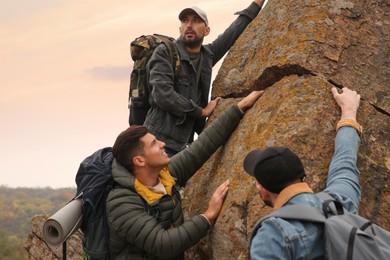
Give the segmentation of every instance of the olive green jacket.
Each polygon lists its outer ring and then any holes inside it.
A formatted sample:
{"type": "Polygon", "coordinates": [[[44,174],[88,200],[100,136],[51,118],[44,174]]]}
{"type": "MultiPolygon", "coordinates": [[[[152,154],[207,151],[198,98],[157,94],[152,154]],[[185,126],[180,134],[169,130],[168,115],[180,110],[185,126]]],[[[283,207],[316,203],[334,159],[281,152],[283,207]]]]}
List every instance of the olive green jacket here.
{"type": "Polygon", "coordinates": [[[208,220],[201,215],[196,215],[184,222],[178,185],[183,188],[187,182],[217,149],[227,140],[238,124],[242,116],[242,112],[234,105],[228,108],[211,124],[205,129],[195,142],[190,146],[172,157],[169,165],[160,172],[160,178],[168,193],[164,195],[153,193],[144,186],[124,167],[114,160],[112,166],[113,178],[119,185],[109,193],[107,200],[107,213],[110,232],[110,250],[115,259],[183,259],[185,250],[196,244],[199,240],[205,236],[210,228],[208,220]]]}

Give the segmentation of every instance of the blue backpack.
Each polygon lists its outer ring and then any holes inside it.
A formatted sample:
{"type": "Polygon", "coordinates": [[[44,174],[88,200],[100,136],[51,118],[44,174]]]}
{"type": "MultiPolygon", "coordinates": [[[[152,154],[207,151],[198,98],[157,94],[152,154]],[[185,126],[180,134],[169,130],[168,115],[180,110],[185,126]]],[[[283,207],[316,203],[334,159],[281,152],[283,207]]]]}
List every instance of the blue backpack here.
{"type": "Polygon", "coordinates": [[[106,215],[106,199],[109,192],[117,185],[112,176],[111,169],[111,165],[113,160],[112,149],[111,147],[106,147],[95,152],[82,161],[77,172],[76,178],[77,190],[76,197],[81,199],[83,203],[82,213],[83,215],[81,229],[84,235],[83,246],[85,255],[87,259],[111,259],[109,248],[109,230],[106,215]]]}

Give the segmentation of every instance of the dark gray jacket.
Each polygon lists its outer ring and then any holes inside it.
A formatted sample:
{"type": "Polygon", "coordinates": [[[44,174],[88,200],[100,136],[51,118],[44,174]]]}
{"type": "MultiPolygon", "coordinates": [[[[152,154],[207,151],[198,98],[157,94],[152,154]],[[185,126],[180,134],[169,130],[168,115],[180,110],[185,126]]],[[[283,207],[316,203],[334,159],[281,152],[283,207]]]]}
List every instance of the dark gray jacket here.
{"type": "Polygon", "coordinates": [[[205,119],[201,117],[202,110],[208,103],[211,81],[212,67],[224,56],[248,25],[257,15],[261,8],[256,3],[252,3],[249,7],[238,13],[238,18],[215,40],[211,44],[203,45],[201,50],[202,56],[202,66],[200,80],[200,85],[202,89],[202,100],[197,104],[197,93],[198,79],[196,70],[192,65],[188,54],[182,41],[178,38],[177,43],[180,52],[181,62],[180,72],[177,80],[174,83],[174,69],[172,65],[169,53],[165,45],[162,44],[157,47],[147,65],[147,74],[149,81],[149,88],[151,93],[149,99],[151,106],[144,124],[149,130],[154,135],[160,140],[166,143],[167,147],[176,151],[182,150],[186,144],[192,141],[194,131],[199,134],[202,130],[205,124],[205,119]]]}
{"type": "MultiPolygon", "coordinates": [[[[151,205],[145,203],[147,199],[138,194],[135,189],[135,179],[132,173],[127,170],[114,160],[112,167],[113,179],[121,185],[110,192],[107,199],[107,211],[110,233],[110,250],[116,259],[183,259],[184,251],[195,244],[206,235],[210,227],[209,223],[202,215],[195,215],[189,220],[184,222],[179,193],[175,191],[170,195],[165,195],[151,205]]],[[[225,110],[223,114],[207,128],[190,147],[172,157],[168,168],[162,171],[168,171],[176,181],[176,185],[184,187],[187,182],[212,154],[227,140],[238,124],[242,116],[238,107],[234,105],[225,110]]]]}

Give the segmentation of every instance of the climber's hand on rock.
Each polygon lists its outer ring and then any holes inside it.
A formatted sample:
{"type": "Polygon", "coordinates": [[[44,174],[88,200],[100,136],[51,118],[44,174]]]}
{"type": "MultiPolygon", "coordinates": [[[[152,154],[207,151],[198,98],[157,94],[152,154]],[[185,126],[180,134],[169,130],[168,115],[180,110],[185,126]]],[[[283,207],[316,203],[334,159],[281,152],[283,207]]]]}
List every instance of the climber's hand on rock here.
{"type": "Polygon", "coordinates": [[[202,214],[212,223],[215,221],[219,214],[221,210],[227,194],[228,190],[228,186],[230,182],[231,181],[227,180],[221,184],[216,190],[212,196],[209,202],[208,208],[205,213],[202,214]]]}
{"type": "Polygon", "coordinates": [[[263,90],[259,91],[254,91],[252,92],[247,96],[240,101],[239,101],[237,105],[242,112],[244,112],[249,108],[261,97],[264,92],[263,90]]]}
{"type": "Polygon", "coordinates": [[[214,110],[221,98],[222,97],[219,97],[215,98],[216,99],[210,101],[206,107],[202,110],[202,117],[210,117],[212,114],[214,110]]]}

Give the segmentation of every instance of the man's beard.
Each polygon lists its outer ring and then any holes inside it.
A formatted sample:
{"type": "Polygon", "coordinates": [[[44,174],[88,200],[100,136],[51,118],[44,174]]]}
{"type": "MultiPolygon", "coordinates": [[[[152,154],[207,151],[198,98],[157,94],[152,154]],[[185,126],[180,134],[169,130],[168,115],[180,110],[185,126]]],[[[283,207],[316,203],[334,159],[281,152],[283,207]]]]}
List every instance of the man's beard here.
{"type": "Polygon", "coordinates": [[[181,35],[182,42],[183,40],[184,45],[190,48],[195,48],[201,46],[203,41],[203,38],[200,38],[196,37],[196,38],[191,40],[187,40],[182,36],[181,35]]]}

